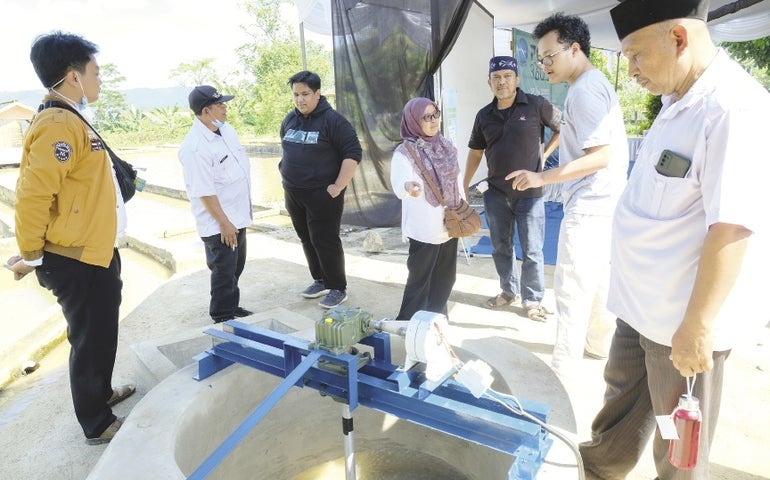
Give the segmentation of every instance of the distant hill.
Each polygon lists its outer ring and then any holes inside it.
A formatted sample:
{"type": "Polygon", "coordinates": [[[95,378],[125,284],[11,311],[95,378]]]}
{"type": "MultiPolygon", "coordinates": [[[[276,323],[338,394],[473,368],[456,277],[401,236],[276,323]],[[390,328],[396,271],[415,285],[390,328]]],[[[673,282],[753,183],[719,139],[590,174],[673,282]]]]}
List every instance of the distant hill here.
{"type": "MultiPolygon", "coordinates": [[[[147,110],[155,108],[178,105],[182,108],[187,108],[188,104],[187,97],[190,91],[185,87],[169,87],[167,88],[143,88],[131,89],[123,91],[126,97],[127,102],[132,105],[141,110],[147,110]]],[[[16,100],[30,107],[35,108],[40,102],[45,93],[43,90],[31,90],[29,91],[0,92],[0,103],[16,100]]]]}

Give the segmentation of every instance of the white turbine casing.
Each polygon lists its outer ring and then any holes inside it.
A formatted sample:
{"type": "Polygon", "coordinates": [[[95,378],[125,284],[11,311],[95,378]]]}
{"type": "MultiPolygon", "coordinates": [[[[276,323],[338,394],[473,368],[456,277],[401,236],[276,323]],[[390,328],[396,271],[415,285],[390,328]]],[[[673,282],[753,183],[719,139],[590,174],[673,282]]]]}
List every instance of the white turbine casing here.
{"type": "Polygon", "coordinates": [[[444,315],[425,311],[418,311],[412,317],[408,325],[405,338],[406,359],[403,370],[410,370],[416,363],[421,362],[427,364],[425,373],[428,380],[438,381],[454,366],[449,345],[445,337],[445,333],[448,328],[448,321],[444,315]]]}

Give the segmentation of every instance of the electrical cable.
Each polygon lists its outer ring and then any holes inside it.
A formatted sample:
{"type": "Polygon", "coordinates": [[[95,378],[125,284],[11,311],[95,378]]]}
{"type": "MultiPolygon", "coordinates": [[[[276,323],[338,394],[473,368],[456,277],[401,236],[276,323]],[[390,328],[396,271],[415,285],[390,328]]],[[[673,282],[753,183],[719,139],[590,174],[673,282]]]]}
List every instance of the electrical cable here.
{"type": "MultiPolygon", "coordinates": [[[[575,455],[579,480],[586,480],[584,465],[577,445],[564,434],[554,427],[547,424],[525,410],[516,396],[493,391],[491,388],[487,388],[483,395],[487,396],[490,399],[497,402],[515,414],[523,417],[535,423],[565,443],[575,455]],[[515,403],[515,407],[505,400],[509,400],[515,403]]],[[[456,362],[454,366],[455,370],[453,377],[457,378],[456,372],[462,368],[464,363],[456,354],[454,350],[444,335],[439,329],[439,341],[444,344],[448,350],[450,355],[456,362]]]]}
{"type": "Polygon", "coordinates": [[[585,474],[584,467],[578,446],[565,435],[553,427],[542,421],[525,410],[515,396],[504,394],[488,389],[485,395],[489,398],[499,403],[511,411],[515,414],[522,416],[534,422],[564,442],[573,452],[576,458],[579,480],[585,480],[585,474]],[[505,400],[506,398],[516,403],[515,408],[505,400]]]}

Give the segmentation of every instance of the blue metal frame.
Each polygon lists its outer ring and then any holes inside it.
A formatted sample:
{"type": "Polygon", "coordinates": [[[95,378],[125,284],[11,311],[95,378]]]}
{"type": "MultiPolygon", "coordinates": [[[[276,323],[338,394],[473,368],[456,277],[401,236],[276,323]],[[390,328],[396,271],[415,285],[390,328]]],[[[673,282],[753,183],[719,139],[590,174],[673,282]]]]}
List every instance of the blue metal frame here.
{"type": "MultiPolygon", "coordinates": [[[[484,397],[477,399],[463,386],[449,378],[440,383],[428,383],[421,372],[405,372],[391,362],[390,335],[378,333],[363,339],[360,343],[373,347],[374,355],[364,366],[358,367],[359,356],[349,354],[333,354],[324,350],[310,349],[308,341],[236,321],[227,321],[224,331],[210,329],[204,332],[218,339],[212,348],[195,357],[198,363],[197,380],[202,380],[234,363],[240,363],[285,379],[207,459],[187,478],[195,480],[205,478],[237,445],[243,438],[293,386],[310,387],[347,403],[351,412],[361,405],[512,455],[515,459],[509,473],[509,479],[533,480],[554,440],[542,427],[512,412],[497,402],[484,397]],[[319,368],[319,361],[329,362],[343,368],[346,374],[339,374],[339,369],[319,368]]],[[[521,400],[523,408],[545,423],[551,407],[539,403],[521,400]]]]}

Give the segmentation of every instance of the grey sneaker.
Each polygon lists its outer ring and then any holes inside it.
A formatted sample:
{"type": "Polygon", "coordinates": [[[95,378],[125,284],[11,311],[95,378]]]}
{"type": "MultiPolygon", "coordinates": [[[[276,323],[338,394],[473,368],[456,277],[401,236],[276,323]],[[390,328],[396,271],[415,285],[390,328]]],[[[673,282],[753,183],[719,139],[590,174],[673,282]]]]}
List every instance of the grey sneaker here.
{"type": "Polygon", "coordinates": [[[300,294],[302,297],[310,299],[319,297],[327,294],[330,292],[321,281],[316,280],[304,290],[300,294]]]}
{"type": "Polygon", "coordinates": [[[332,308],[344,302],[347,298],[346,292],[334,289],[331,289],[327,295],[318,305],[324,308],[332,308]]]}

